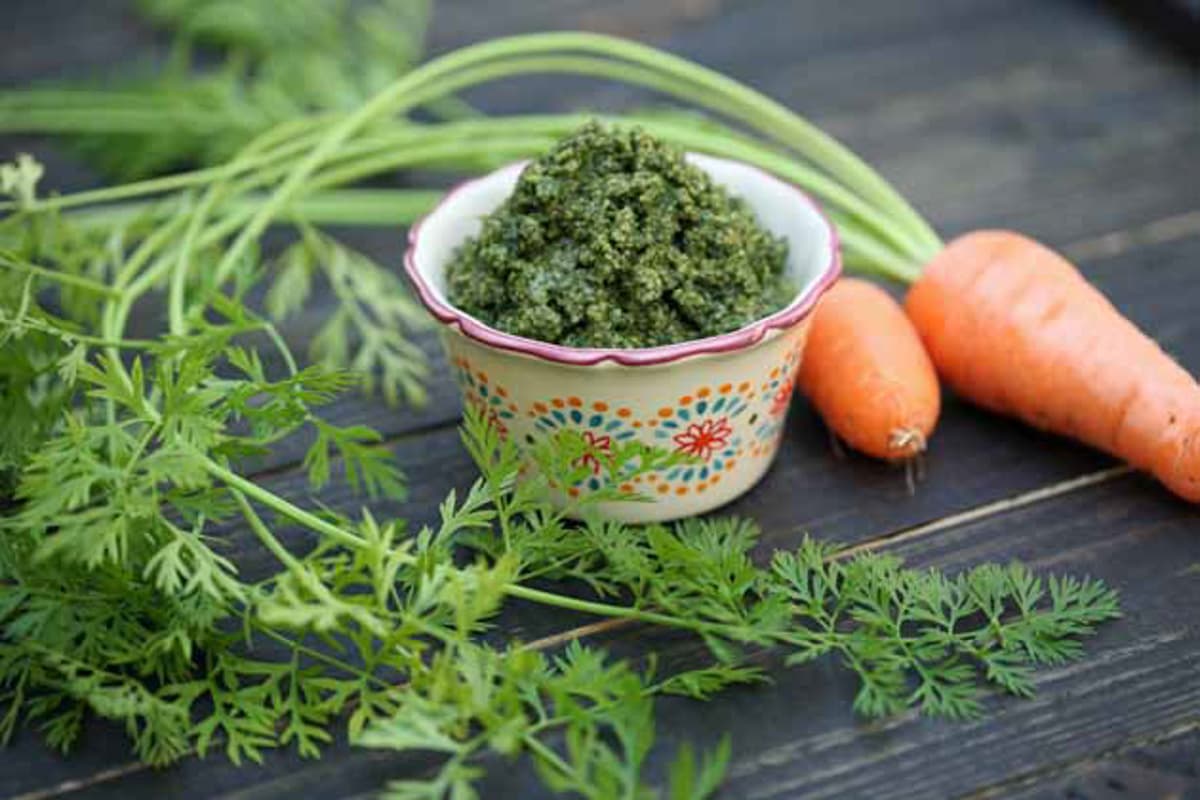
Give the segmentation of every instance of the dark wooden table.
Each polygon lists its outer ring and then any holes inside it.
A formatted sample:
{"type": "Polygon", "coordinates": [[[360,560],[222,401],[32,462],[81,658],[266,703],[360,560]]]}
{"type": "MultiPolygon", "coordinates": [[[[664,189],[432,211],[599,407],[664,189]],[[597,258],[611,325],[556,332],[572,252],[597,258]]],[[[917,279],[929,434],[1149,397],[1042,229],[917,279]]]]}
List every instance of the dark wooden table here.
{"type": "MultiPolygon", "coordinates": [[[[854,547],[887,549],[916,563],[954,569],[982,560],[1024,559],[1039,569],[1098,575],[1121,591],[1126,616],[1088,642],[1086,660],[1038,673],[1036,700],[988,697],[986,718],[960,725],[905,715],[869,725],[851,715],[852,679],[832,662],[774,671],[773,687],[730,691],[708,705],[673,699],[659,703],[659,740],[668,747],[684,739],[711,746],[726,730],[734,734],[734,756],[724,797],[1200,797],[1200,512],[1101,456],[950,400],[928,460],[928,477],[910,497],[901,472],[856,457],[834,458],[817,418],[798,400],[780,459],[765,481],[730,510],[756,518],[765,530],[764,550],[793,545],[805,531],[854,547]]],[[[1193,67],[1129,27],[1102,4],[1067,0],[754,0],[440,1],[431,46],[438,51],[495,34],[556,27],[586,28],[643,38],[727,72],[799,109],[873,162],[947,235],[981,226],[1011,226],[1041,238],[1073,258],[1118,305],[1193,372],[1200,372],[1200,82],[1193,67]]],[[[0,796],[23,798],[342,798],[371,796],[387,779],[419,773],[428,766],[417,759],[335,746],[318,762],[275,753],[262,767],[236,768],[216,757],[156,772],[137,765],[120,733],[95,723],[71,759],[50,753],[28,732],[0,755],[0,796]]],[[[6,0],[0,19],[0,83],[11,86],[42,77],[91,74],[163,44],[128,15],[121,0],[6,0]]],[[[457,399],[431,344],[437,375],[428,409],[399,413],[362,398],[343,402],[336,415],[381,427],[415,483],[408,506],[379,510],[421,517],[446,490],[470,481],[473,469],[456,442],[457,399]]],[[[590,83],[547,84],[531,92],[529,82],[492,87],[473,98],[495,111],[571,106],[618,107],[637,100],[628,90],[590,83]]],[[[567,632],[588,620],[514,606],[505,628],[526,639],[567,632]]],[[[43,143],[8,139],[0,153],[31,147],[50,164],[51,184],[70,189],[96,182],[79,164],[43,143]]],[[[529,772],[496,764],[484,797],[542,797],[529,772]]],[[[305,493],[293,452],[284,451],[258,479],[276,490],[305,493]]],[[[402,241],[399,231],[356,236],[354,243],[395,264],[402,241]]],[[[603,641],[618,652],[635,652],[654,632],[630,629],[603,641]]],[[[696,644],[679,639],[657,643],[685,659],[696,644]]],[[[336,486],[320,498],[335,505],[354,501],[336,486]]],[[[315,318],[307,317],[290,332],[301,340],[315,318]]]]}

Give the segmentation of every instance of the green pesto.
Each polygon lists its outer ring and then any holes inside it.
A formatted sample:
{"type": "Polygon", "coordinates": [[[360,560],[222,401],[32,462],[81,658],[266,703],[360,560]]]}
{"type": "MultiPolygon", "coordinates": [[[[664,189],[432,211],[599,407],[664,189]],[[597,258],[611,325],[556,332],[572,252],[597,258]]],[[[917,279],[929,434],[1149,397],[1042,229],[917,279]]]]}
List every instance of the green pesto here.
{"type": "Polygon", "coordinates": [[[763,230],[746,204],[714,183],[706,173],[686,162],[682,152],[636,128],[606,127],[591,121],[526,167],[509,199],[484,220],[481,233],[460,246],[447,270],[449,301],[460,309],[498,329],[532,339],[578,347],[641,348],[675,343],[733,331],[784,306],[795,292],[785,277],[786,241],[763,230]]]}

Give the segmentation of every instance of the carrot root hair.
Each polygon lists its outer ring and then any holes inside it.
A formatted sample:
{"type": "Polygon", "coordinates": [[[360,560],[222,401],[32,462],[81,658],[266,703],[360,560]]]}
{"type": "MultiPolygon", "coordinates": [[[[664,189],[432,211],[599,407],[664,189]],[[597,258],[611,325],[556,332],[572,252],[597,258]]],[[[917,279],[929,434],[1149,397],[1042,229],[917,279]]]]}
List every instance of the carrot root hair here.
{"type": "Polygon", "coordinates": [[[893,431],[889,439],[889,447],[899,452],[899,457],[914,458],[926,451],[927,440],[924,434],[917,428],[903,428],[893,431]]]}

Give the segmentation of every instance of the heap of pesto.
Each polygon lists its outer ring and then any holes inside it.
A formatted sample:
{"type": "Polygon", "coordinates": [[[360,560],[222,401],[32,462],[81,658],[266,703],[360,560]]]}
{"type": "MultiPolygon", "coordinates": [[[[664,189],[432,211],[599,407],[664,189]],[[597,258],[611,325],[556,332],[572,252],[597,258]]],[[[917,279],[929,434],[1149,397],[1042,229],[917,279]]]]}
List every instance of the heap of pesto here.
{"type": "Polygon", "coordinates": [[[480,234],[460,246],[447,270],[449,302],[492,327],[527,338],[575,347],[642,348],[681,342],[732,331],[783,307],[795,292],[785,277],[786,241],[763,230],[746,204],[714,183],[706,173],[686,162],[682,152],[636,128],[608,127],[591,121],[524,169],[512,195],[484,221],[480,234]]]}

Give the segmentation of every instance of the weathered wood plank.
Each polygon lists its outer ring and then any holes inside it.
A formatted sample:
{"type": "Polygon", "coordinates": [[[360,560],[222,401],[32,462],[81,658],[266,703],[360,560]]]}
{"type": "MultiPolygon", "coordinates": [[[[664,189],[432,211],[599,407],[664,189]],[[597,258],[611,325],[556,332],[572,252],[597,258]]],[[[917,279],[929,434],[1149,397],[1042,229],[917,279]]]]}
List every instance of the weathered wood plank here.
{"type": "Polygon", "coordinates": [[[9,0],[5,3],[6,25],[1,34],[5,45],[0,52],[0,86],[19,86],[29,82],[56,79],[88,73],[98,65],[111,65],[137,55],[149,55],[157,41],[157,36],[134,19],[129,0],[93,0],[84,4],[41,2],[37,0],[9,0]]]}
{"type": "MultiPolygon", "coordinates": [[[[1200,721],[1200,689],[1193,677],[1200,664],[1200,633],[1192,623],[1200,592],[1195,566],[1200,560],[1199,511],[1180,504],[1161,504],[1147,481],[1131,476],[1118,483],[948,531],[892,549],[914,564],[936,566],[952,571],[983,561],[1022,558],[1040,572],[1086,573],[1104,579],[1121,591],[1125,618],[1107,625],[1087,645],[1087,656],[1079,662],[1037,673],[1038,696],[1031,701],[988,695],[986,718],[971,723],[949,723],[909,714],[872,723],[854,719],[849,710],[855,687],[850,675],[829,659],[793,669],[773,668],[774,686],[732,691],[709,704],[670,699],[659,702],[660,759],[682,740],[712,745],[724,731],[733,731],[735,744],[729,782],[720,796],[740,799],[869,797],[932,798],[956,796],[1028,775],[1038,776],[1121,745],[1200,721]]],[[[527,770],[495,769],[484,789],[485,796],[540,796],[527,770]]],[[[644,650],[657,642],[655,635],[641,630],[616,649],[644,650]]],[[[686,658],[694,643],[678,647],[675,657],[686,658]]]]}
{"type": "Polygon", "coordinates": [[[989,800],[1002,797],[1012,800],[1050,800],[1054,798],[1078,798],[1082,800],[1121,800],[1128,797],[1147,798],[1176,798],[1200,796],[1200,734],[1194,729],[1164,739],[1123,748],[1116,752],[1078,764],[1062,772],[1036,778],[1027,782],[992,786],[971,795],[971,800],[989,800]]]}
{"type": "MultiPolygon", "coordinates": [[[[872,728],[811,723],[806,716],[827,706],[825,692],[792,692],[793,677],[782,677],[774,690],[791,697],[822,697],[799,718],[782,709],[771,715],[770,703],[755,703],[737,710],[759,721],[752,731],[779,727],[766,741],[747,741],[734,767],[729,796],[753,798],[804,796],[951,796],[967,791],[995,777],[1008,777],[1108,749],[1129,738],[1148,735],[1200,717],[1200,687],[1189,677],[1200,664],[1200,641],[1191,617],[1200,600],[1200,582],[1188,567],[1200,560],[1200,542],[1195,536],[1200,513],[1181,504],[1162,504],[1147,480],[1132,478],[904,545],[896,550],[914,563],[954,568],[984,560],[1024,559],[1040,569],[1084,573],[1103,578],[1122,592],[1124,620],[1105,626],[1081,662],[1038,674],[1039,697],[1029,702],[994,698],[985,721],[959,726],[906,717],[872,728]]],[[[833,691],[837,703],[846,702],[845,691],[833,691]]],[[[687,724],[673,723],[672,730],[690,730],[687,724]]]]}

